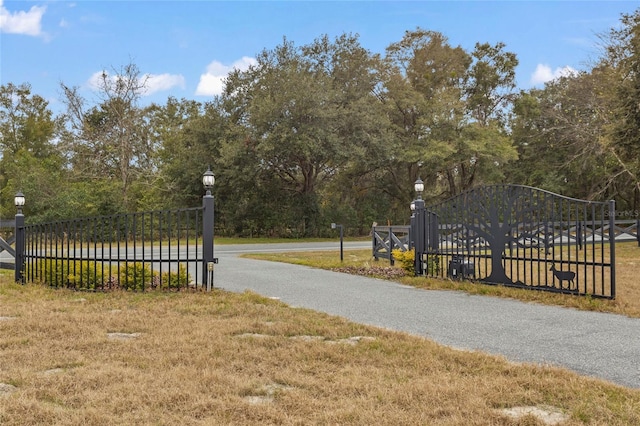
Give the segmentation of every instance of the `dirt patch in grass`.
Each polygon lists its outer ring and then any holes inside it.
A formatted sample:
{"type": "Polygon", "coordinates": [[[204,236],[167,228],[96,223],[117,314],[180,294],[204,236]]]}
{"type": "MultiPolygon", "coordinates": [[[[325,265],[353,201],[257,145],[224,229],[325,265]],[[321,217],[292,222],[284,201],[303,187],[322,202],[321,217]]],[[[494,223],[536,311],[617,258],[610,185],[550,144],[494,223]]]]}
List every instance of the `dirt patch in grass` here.
{"type": "Polygon", "coordinates": [[[18,389],[14,386],[9,384],[4,383],[0,383],[0,397],[7,395],[16,391],[18,389]]]}
{"type": "Polygon", "coordinates": [[[552,426],[559,425],[568,420],[569,420],[569,416],[557,408],[548,406],[542,407],[529,406],[527,407],[515,407],[501,410],[505,415],[519,421],[529,418],[535,421],[538,420],[544,424],[552,426]]]}

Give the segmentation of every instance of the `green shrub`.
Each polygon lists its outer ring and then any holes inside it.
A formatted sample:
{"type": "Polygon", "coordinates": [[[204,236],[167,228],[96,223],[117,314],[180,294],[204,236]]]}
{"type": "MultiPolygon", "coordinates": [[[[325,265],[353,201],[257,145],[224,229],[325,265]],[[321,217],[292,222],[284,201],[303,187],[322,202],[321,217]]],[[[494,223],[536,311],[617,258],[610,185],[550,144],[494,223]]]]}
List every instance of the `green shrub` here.
{"type": "Polygon", "coordinates": [[[141,291],[148,289],[157,289],[161,290],[187,288],[191,280],[186,264],[178,264],[178,271],[168,271],[161,274],[152,270],[150,264],[139,262],[125,262],[118,268],[113,264],[111,272],[107,264],[103,267],[102,263],[91,261],[73,261],[46,259],[38,262],[37,267],[37,278],[43,283],[56,287],[67,287],[84,290],[109,289],[115,289],[120,288],[124,290],[141,291]]]}
{"type": "Polygon", "coordinates": [[[151,266],[140,262],[126,262],[120,266],[118,273],[118,283],[120,287],[125,290],[139,290],[143,291],[147,287],[151,288],[155,287],[157,280],[157,272],[152,271],[151,266]]]}
{"type": "Polygon", "coordinates": [[[45,259],[39,261],[36,267],[36,277],[42,282],[52,286],[56,286],[67,285],[67,272],[68,268],[65,267],[66,262],[61,260],[45,259]]]}
{"type": "MultiPolygon", "coordinates": [[[[406,275],[415,276],[415,250],[413,249],[407,251],[403,251],[399,249],[392,250],[392,253],[394,260],[400,263],[400,267],[408,273],[406,275]]],[[[437,276],[440,271],[440,258],[438,255],[430,254],[427,258],[424,275],[437,276]]]]}
{"type": "Polygon", "coordinates": [[[400,267],[407,272],[407,275],[414,276],[415,274],[415,250],[413,249],[407,251],[403,251],[399,249],[394,249],[391,254],[392,254],[394,261],[400,262],[400,267]]]}
{"type": "Polygon", "coordinates": [[[170,271],[162,273],[161,279],[160,281],[162,289],[177,289],[188,286],[191,278],[187,271],[187,267],[183,264],[179,264],[177,272],[170,271]]]}
{"type": "Polygon", "coordinates": [[[68,286],[81,289],[87,289],[94,290],[103,287],[103,276],[102,266],[93,261],[75,261],[71,263],[69,273],[67,277],[68,279],[68,286]]]}
{"type": "Polygon", "coordinates": [[[74,261],[46,259],[39,262],[37,269],[37,277],[43,282],[51,286],[57,287],[62,286],[80,289],[87,289],[94,290],[102,287],[102,266],[92,261],[74,261]]]}
{"type": "Polygon", "coordinates": [[[438,255],[430,254],[432,255],[428,255],[425,274],[432,276],[435,276],[439,275],[440,271],[440,256],[438,255]]]}

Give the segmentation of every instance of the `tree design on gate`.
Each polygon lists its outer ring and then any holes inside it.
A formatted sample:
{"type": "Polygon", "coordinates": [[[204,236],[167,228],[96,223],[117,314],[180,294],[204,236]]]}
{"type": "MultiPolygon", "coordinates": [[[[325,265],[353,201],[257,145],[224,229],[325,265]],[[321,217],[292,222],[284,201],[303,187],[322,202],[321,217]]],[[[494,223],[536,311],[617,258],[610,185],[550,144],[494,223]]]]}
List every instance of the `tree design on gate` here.
{"type": "Polygon", "coordinates": [[[531,187],[515,185],[493,185],[475,188],[427,209],[438,216],[438,250],[425,255],[440,262],[439,268],[425,268],[427,274],[452,277],[453,261],[465,266],[460,275],[483,282],[613,298],[615,294],[615,270],[612,261],[615,251],[614,242],[608,244],[610,226],[615,213],[612,202],[598,202],[574,199],[531,187]]]}

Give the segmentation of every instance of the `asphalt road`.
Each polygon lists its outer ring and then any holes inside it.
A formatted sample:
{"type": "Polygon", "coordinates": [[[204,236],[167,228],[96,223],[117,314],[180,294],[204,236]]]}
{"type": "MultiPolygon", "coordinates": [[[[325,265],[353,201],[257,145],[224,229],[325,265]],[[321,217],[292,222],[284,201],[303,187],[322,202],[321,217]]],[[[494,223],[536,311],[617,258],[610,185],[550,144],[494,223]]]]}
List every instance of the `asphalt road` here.
{"type": "MultiPolygon", "coordinates": [[[[423,290],[391,282],[281,263],[239,258],[238,254],[245,252],[288,251],[336,249],[338,244],[305,244],[216,246],[216,255],[221,260],[215,271],[213,286],[235,292],[249,290],[265,296],[277,298],[292,306],[303,307],[343,317],[356,322],[414,334],[454,348],[479,351],[502,356],[514,362],[527,362],[563,367],[584,375],[602,379],[631,388],[640,388],[640,320],[612,314],[588,312],[484,296],[473,296],[462,292],[423,290]]],[[[345,248],[370,248],[370,243],[345,243],[345,248]]]]}

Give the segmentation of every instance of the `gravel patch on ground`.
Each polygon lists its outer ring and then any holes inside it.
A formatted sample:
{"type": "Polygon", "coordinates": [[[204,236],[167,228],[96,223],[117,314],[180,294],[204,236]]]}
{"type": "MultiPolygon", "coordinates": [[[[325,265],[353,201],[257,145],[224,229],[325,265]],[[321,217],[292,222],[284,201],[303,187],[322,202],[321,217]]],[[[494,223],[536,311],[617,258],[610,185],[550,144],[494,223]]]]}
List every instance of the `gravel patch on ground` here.
{"type": "Polygon", "coordinates": [[[514,407],[502,410],[502,413],[514,419],[518,420],[527,416],[531,416],[541,421],[546,425],[558,425],[569,419],[569,416],[564,413],[558,408],[545,406],[545,407],[526,406],[524,407],[514,407]]]}
{"type": "Polygon", "coordinates": [[[9,384],[1,383],[0,384],[0,396],[2,396],[10,394],[16,391],[18,389],[14,386],[9,384]]]}
{"type": "Polygon", "coordinates": [[[107,333],[107,337],[110,339],[117,340],[128,340],[135,339],[141,336],[141,333],[126,333],[115,332],[111,333],[107,333]]]}

